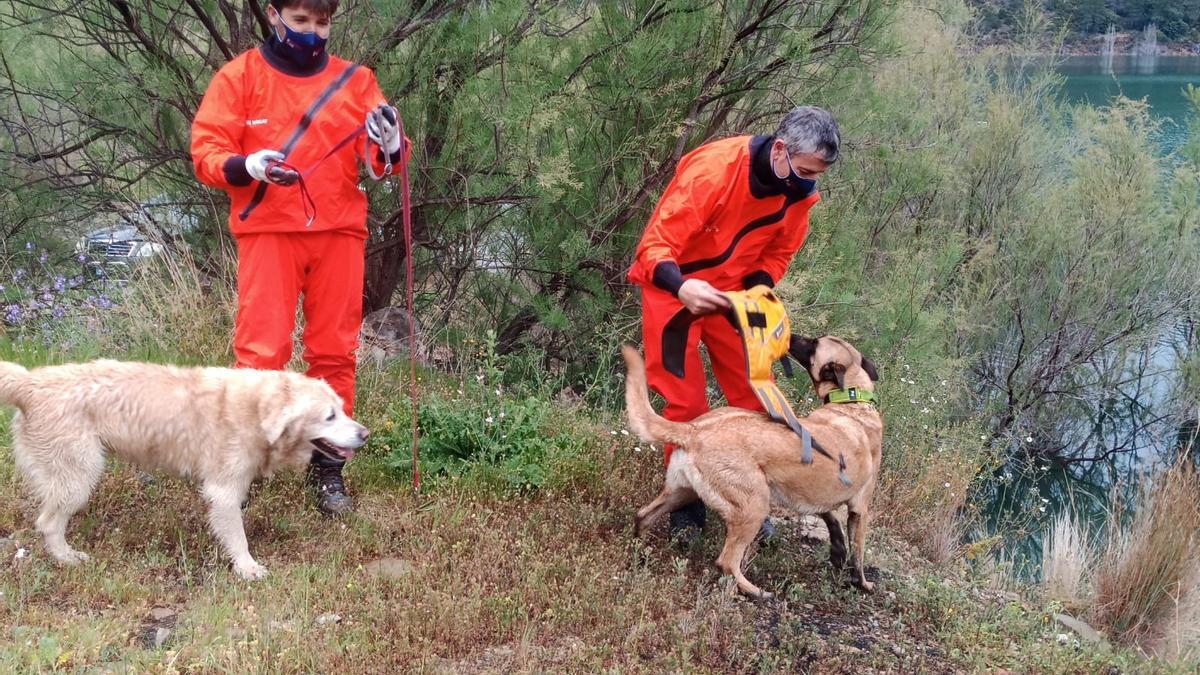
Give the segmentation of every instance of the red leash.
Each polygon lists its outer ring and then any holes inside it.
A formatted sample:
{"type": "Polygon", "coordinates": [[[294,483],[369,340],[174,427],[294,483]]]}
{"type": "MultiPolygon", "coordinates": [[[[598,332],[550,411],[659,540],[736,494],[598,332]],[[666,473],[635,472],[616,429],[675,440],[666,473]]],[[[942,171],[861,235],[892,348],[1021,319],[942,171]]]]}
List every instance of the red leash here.
{"type": "MultiPolygon", "coordinates": [[[[410,375],[411,425],[412,447],[413,484],[414,492],[419,492],[420,487],[418,406],[418,392],[416,374],[416,350],[414,288],[413,242],[411,216],[411,199],[408,166],[408,148],[402,148],[399,160],[399,170],[401,186],[403,234],[404,234],[406,265],[406,293],[407,315],[409,325],[410,375]]],[[[397,110],[397,121],[401,142],[407,142],[403,122],[397,110]]]]}

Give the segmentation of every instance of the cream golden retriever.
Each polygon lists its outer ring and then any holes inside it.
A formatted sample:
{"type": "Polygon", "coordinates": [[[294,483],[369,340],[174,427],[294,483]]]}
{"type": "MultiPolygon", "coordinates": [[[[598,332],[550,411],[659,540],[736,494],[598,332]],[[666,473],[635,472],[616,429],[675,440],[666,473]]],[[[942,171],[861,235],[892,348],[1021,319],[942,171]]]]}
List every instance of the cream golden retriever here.
{"type": "MultiPolygon", "coordinates": [[[[763,413],[730,407],[715,409],[687,423],[669,421],[655,413],[649,402],[643,358],[628,345],[622,352],[627,365],[626,404],[630,428],[647,442],[673,443],[679,447],[671,454],[663,489],[658,497],[637,512],[636,525],[639,536],[659,517],[698,498],[719,513],[726,525],[726,541],[716,564],[722,572],[735,578],[738,590],[755,597],[771,597],[743,576],[742,567],[745,554],[773,505],[808,514],[820,514],[830,530],[831,562],[839,568],[845,564],[848,544],[853,541],[853,583],[869,592],[874,585],[866,579],[863,561],[870,503],[881,466],[883,422],[877,407],[867,402],[825,403],[800,422],[830,455],[817,454],[809,464],[802,460],[801,438],[784,424],[774,422],[763,413]],[[848,537],[831,512],[845,504],[848,508],[848,537]]],[[[808,372],[819,397],[827,400],[831,391],[852,387],[862,391],[873,391],[877,377],[874,365],[846,341],[827,335],[814,340],[793,336],[790,353],[808,372]]]]}
{"type": "Polygon", "coordinates": [[[142,363],[103,360],[30,369],[0,361],[0,401],[20,409],[12,423],[15,461],[41,507],[35,528],[43,535],[48,552],[61,563],[73,564],[87,559],[87,555],[70,547],[64,535],[70,517],[85,505],[104,468],[108,453],[149,470],[164,470],[197,481],[209,506],[209,526],[232,560],[234,572],[244,579],[259,579],[267,572],[249,553],[240,509],[253,479],[273,473],[277,468],[306,466],[314,450],[347,460],[366,440],[369,431],[344,413],[342,401],[325,382],[289,372],[218,368],[185,368],[142,363]]]}

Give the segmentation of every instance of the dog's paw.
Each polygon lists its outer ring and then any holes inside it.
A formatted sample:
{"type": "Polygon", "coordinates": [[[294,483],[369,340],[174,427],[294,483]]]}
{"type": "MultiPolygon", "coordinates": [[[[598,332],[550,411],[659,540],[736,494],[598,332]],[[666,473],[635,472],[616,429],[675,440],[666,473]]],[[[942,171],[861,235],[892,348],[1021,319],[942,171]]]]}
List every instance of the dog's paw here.
{"type": "Polygon", "coordinates": [[[235,563],[234,568],[235,573],[242,579],[250,581],[259,580],[266,576],[268,572],[267,568],[252,560],[247,562],[235,563]]]}
{"type": "Polygon", "coordinates": [[[89,560],[90,556],[84,552],[73,549],[67,549],[67,550],[54,556],[59,563],[65,565],[76,565],[89,560]]]}
{"type": "Polygon", "coordinates": [[[875,583],[870,581],[864,580],[860,583],[853,584],[858,588],[863,591],[868,593],[872,593],[875,587],[875,583]]]}

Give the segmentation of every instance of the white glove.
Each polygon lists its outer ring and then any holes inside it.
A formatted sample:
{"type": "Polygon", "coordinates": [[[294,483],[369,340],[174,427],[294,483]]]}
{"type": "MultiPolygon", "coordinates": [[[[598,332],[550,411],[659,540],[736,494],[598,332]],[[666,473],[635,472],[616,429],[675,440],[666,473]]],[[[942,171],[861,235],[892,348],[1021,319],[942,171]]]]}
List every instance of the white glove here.
{"type": "Polygon", "coordinates": [[[272,161],[284,160],[285,155],[278,151],[267,149],[254,152],[245,158],[245,167],[250,176],[260,181],[269,182],[274,182],[267,178],[267,172],[268,164],[272,161]]]}
{"type": "Polygon", "coordinates": [[[398,117],[396,109],[386,104],[381,104],[367,114],[365,127],[368,138],[386,151],[389,156],[399,152],[401,145],[401,141],[399,132],[398,117]]]}

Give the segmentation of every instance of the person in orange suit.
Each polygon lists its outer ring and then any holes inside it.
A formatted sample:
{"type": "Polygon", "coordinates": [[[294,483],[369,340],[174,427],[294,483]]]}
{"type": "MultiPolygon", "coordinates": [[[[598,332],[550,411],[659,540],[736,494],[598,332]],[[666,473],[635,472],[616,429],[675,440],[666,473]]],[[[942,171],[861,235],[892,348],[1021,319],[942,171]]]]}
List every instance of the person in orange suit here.
{"type": "MultiPolygon", "coordinates": [[[[348,415],[354,410],[356,354],[362,315],[367,199],[359,187],[359,154],[377,177],[409,154],[407,139],[402,139],[395,110],[388,105],[371,70],[327,53],[326,46],[338,0],[270,0],[266,13],[272,30],[263,44],[236,57],[214,74],[192,125],[191,153],[196,175],[202,183],[225,190],[231,201],[229,224],[238,249],[237,290],[238,300],[234,345],[237,368],[283,369],[290,360],[297,302],[303,296],[304,354],[309,376],[326,380],[342,398],[348,415]]],[[[342,475],[344,460],[318,449],[310,462],[309,480],[317,492],[317,508],[329,515],[346,513],[354,507],[342,475]]]]}
{"type": "MultiPolygon", "coordinates": [[[[787,112],[774,135],[738,136],[708,143],[682,157],[638,245],[628,279],[641,286],[644,345],[649,386],[666,399],[664,418],[688,422],[707,411],[706,378],[698,345],[705,343],[713,372],[730,406],[763,410],[748,381],[743,342],[724,313],[730,306],[724,291],[741,290],[760,284],[772,286],[784,276],[795,253],[803,244],[809,228],[809,211],[821,198],[815,182],[839,157],[840,137],[836,122],[826,110],[805,105],[787,112]]],[[[698,532],[704,523],[704,504],[698,501],[671,513],[671,534],[688,538],[688,527],[698,532]]],[[[666,463],[675,448],[664,446],[666,463]]]]}

